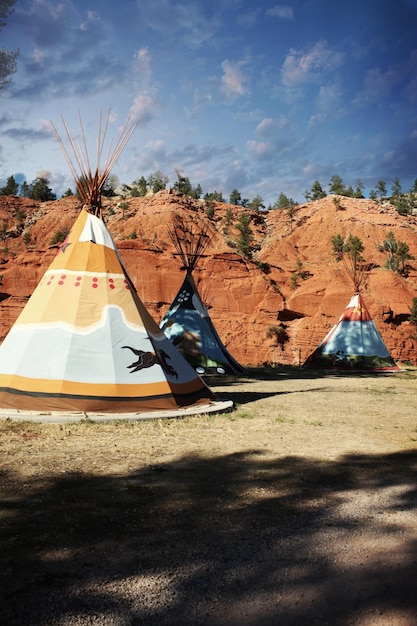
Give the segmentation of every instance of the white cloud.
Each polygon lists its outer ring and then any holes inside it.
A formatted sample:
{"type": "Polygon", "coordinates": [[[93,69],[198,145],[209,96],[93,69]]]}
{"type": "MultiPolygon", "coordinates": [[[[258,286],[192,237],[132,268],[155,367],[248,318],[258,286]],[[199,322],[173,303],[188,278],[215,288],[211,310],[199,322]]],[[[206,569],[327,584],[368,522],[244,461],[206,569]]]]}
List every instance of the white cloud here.
{"type": "Polygon", "coordinates": [[[52,17],[54,20],[58,20],[62,19],[65,14],[66,10],[66,7],[64,2],[60,2],[52,6],[50,6],[50,13],[52,17]]]}
{"type": "Polygon", "coordinates": [[[89,30],[92,24],[96,23],[100,21],[100,17],[96,11],[88,10],[87,13],[87,20],[81,23],[80,26],[80,30],[85,31],[89,30]]]}
{"type": "Polygon", "coordinates": [[[159,159],[166,159],[166,146],[164,141],[160,140],[151,140],[146,143],[145,147],[154,158],[159,159]]]}
{"type": "Polygon", "coordinates": [[[283,5],[277,5],[272,8],[266,11],[266,15],[279,18],[280,19],[284,19],[291,20],[294,16],[292,7],[283,5]]]}
{"type": "Polygon", "coordinates": [[[311,163],[310,161],[305,167],[304,166],[302,170],[305,175],[310,176],[314,175],[317,171],[317,167],[315,163],[311,163]]]}
{"type": "Polygon", "coordinates": [[[129,111],[129,117],[133,120],[139,120],[140,123],[143,124],[150,121],[154,117],[155,113],[159,108],[159,105],[156,98],[145,92],[140,92],[136,97],[132,106],[129,111]]]}
{"type": "Polygon", "coordinates": [[[151,2],[143,2],[143,0],[137,0],[137,6],[140,20],[147,27],[161,34],[166,37],[172,36],[181,37],[183,44],[194,46],[198,46],[212,38],[218,31],[221,28],[222,24],[217,15],[209,15],[209,6],[203,11],[203,4],[200,4],[194,0],[184,0],[181,2],[173,2],[170,0],[154,0],[151,2]]]}
{"type": "Polygon", "coordinates": [[[388,70],[384,73],[379,67],[368,71],[365,76],[363,88],[359,96],[356,100],[356,103],[361,104],[368,104],[386,99],[395,85],[400,81],[400,73],[397,68],[388,70]]]}
{"type": "Polygon", "coordinates": [[[46,52],[42,50],[37,47],[36,46],[33,50],[32,54],[32,58],[36,65],[37,64],[41,64],[46,56],[46,52]]]}
{"type": "Polygon", "coordinates": [[[202,90],[198,88],[193,90],[192,103],[192,107],[184,106],[184,110],[186,114],[189,118],[194,118],[200,115],[205,107],[205,106],[210,104],[213,100],[212,92],[202,90]]]}
{"type": "Polygon", "coordinates": [[[310,49],[306,51],[291,49],[284,61],[281,71],[281,76],[283,84],[290,87],[309,82],[314,82],[336,69],[341,65],[344,54],[330,48],[326,41],[320,40],[313,45],[310,49]]]}
{"type": "Polygon", "coordinates": [[[237,17],[237,23],[241,26],[248,28],[252,27],[257,21],[261,11],[259,7],[254,9],[250,10],[243,13],[237,17]]]}
{"type": "Polygon", "coordinates": [[[53,135],[52,127],[51,125],[51,121],[46,119],[40,119],[39,122],[41,130],[46,133],[50,135],[53,135]]]}
{"type": "Polygon", "coordinates": [[[74,9],[71,2],[68,0],[61,0],[61,2],[52,3],[47,0],[34,0],[28,7],[28,12],[38,17],[41,12],[43,18],[47,16],[56,21],[63,19],[68,12],[74,13],[74,9]]]}
{"type": "Polygon", "coordinates": [[[250,90],[248,86],[249,80],[248,76],[242,71],[242,66],[245,65],[245,61],[233,62],[228,60],[224,60],[221,65],[224,73],[221,80],[222,84],[222,91],[228,98],[233,99],[250,93],[250,90]]]}
{"type": "Polygon", "coordinates": [[[36,173],[36,177],[39,178],[41,178],[50,181],[52,176],[50,171],[48,170],[40,170],[36,173]]]}
{"type": "Polygon", "coordinates": [[[374,103],[378,103],[387,100],[393,93],[396,89],[398,100],[398,94],[404,94],[412,103],[417,101],[417,88],[415,68],[417,61],[417,50],[412,50],[407,58],[396,65],[390,66],[384,70],[379,67],[372,68],[366,73],[362,90],[354,102],[360,105],[374,103]]]}
{"type": "Polygon", "coordinates": [[[308,125],[311,129],[312,128],[323,125],[325,122],[327,117],[326,114],[322,113],[318,113],[313,115],[312,115],[309,120],[308,125]]]}
{"type": "Polygon", "coordinates": [[[271,145],[267,142],[247,141],[246,143],[248,151],[253,157],[259,158],[268,157],[271,151],[271,145]]]}
{"type": "Polygon", "coordinates": [[[270,118],[264,118],[258,125],[256,128],[256,132],[260,134],[268,133],[270,130],[273,124],[273,120],[270,118]]]}
{"type": "Polygon", "coordinates": [[[257,126],[255,131],[258,135],[265,136],[263,135],[269,136],[278,134],[289,127],[289,123],[287,117],[281,116],[275,119],[269,118],[264,118],[257,126]]]}
{"type": "Polygon", "coordinates": [[[373,99],[380,97],[386,97],[397,80],[395,74],[391,71],[384,73],[379,68],[375,68],[368,71],[365,78],[365,93],[373,99]]]}
{"type": "Polygon", "coordinates": [[[295,142],[295,137],[294,130],[288,120],[284,115],[277,118],[265,118],[256,126],[255,133],[262,141],[248,142],[250,152],[258,157],[262,157],[268,154],[282,152],[295,142]]]}
{"type": "Polygon", "coordinates": [[[319,107],[320,112],[335,113],[339,110],[342,102],[342,90],[339,84],[334,83],[332,84],[322,85],[319,90],[317,101],[318,109],[319,107]]]}
{"type": "Polygon", "coordinates": [[[148,48],[142,47],[136,52],[137,67],[140,74],[145,80],[146,82],[150,80],[152,75],[151,64],[151,56],[148,48]]]}

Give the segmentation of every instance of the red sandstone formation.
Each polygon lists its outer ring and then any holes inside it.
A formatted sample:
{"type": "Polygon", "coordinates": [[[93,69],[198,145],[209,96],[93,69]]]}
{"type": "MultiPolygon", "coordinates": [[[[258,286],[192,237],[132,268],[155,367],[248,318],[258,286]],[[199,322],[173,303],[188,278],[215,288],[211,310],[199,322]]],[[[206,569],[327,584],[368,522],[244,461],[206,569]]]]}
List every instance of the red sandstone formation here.
{"type": "MultiPolygon", "coordinates": [[[[154,196],[128,199],[128,208],[120,206],[120,199],[104,199],[105,219],[140,297],[156,320],[160,321],[183,280],[181,265],[167,232],[176,213],[211,222],[213,237],[211,244],[195,270],[194,277],[216,327],[227,348],[239,362],[245,365],[268,363],[301,364],[343,312],[354,289],[341,264],[334,261],[330,237],[339,233],[346,238],[350,234],[360,237],[365,247],[364,258],[373,264],[362,290],[368,308],[385,342],[396,360],[417,362],[416,328],[407,320],[413,297],[417,296],[417,217],[401,216],[391,205],[343,197],[339,208],[331,197],[297,206],[291,221],[287,210],[277,210],[253,216],[251,224],[256,246],[252,261],[243,259],[232,245],[239,235],[234,224],[228,230],[224,220],[227,208],[233,211],[235,223],[243,208],[214,202],[214,216],[208,218],[206,202],[163,190],[154,196]],[[408,261],[408,275],[404,277],[384,268],[387,255],[378,249],[391,230],[397,240],[406,242],[416,260],[408,261]],[[267,330],[281,324],[285,329],[288,339],[281,343],[267,330]]],[[[50,243],[55,234],[71,226],[80,208],[76,197],[65,198],[55,202],[39,203],[23,198],[0,196],[0,341],[4,337],[51,261],[58,247],[50,243]]]]}

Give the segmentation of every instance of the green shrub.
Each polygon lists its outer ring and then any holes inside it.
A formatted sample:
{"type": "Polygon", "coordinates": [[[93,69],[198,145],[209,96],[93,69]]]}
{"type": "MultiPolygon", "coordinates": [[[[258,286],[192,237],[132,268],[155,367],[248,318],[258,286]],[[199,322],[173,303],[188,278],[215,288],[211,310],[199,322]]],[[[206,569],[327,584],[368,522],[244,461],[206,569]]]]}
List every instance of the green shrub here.
{"type": "Polygon", "coordinates": [[[61,230],[56,230],[50,241],[50,245],[54,245],[58,244],[63,243],[68,235],[69,230],[65,229],[61,230]]]}
{"type": "Polygon", "coordinates": [[[256,265],[263,273],[268,274],[270,273],[271,269],[269,263],[264,262],[260,261],[258,261],[257,260],[256,265]]]}
{"type": "Polygon", "coordinates": [[[273,325],[269,327],[266,334],[268,338],[275,338],[276,344],[280,344],[283,349],[283,344],[288,341],[289,337],[285,327],[282,323],[278,325],[273,325]]]}

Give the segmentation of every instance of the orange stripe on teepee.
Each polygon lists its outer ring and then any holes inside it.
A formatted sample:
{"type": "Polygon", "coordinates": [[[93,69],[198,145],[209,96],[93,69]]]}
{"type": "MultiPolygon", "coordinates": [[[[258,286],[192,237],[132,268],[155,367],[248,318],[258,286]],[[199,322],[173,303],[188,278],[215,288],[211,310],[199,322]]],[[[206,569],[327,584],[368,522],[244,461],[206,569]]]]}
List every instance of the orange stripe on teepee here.
{"type": "Polygon", "coordinates": [[[27,378],[15,375],[10,377],[10,376],[0,374],[0,387],[6,387],[24,391],[30,393],[45,393],[53,395],[57,394],[72,395],[80,395],[104,397],[119,397],[132,398],[165,395],[170,393],[170,387],[166,381],[154,383],[125,385],[126,384],[111,384],[89,383],[54,380],[38,378],[27,378]]]}

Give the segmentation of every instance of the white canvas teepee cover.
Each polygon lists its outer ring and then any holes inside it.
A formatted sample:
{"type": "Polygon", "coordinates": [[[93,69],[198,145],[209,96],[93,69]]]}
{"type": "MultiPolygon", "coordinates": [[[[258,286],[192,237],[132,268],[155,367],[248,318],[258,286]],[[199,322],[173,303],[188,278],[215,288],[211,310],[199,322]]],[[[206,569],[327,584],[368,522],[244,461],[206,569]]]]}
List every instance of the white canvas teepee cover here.
{"type": "Polygon", "coordinates": [[[139,299],[120,260],[114,241],[102,220],[83,209],[64,244],[42,279],[0,348],[0,407],[43,411],[144,412],[202,405],[214,401],[214,395],[161,331],[139,299]]]}
{"type": "Polygon", "coordinates": [[[336,324],[331,329],[313,353],[308,358],[303,366],[318,369],[336,369],[368,371],[394,371],[399,369],[389,352],[375,324],[372,319],[360,293],[355,293],[336,324]]]}

